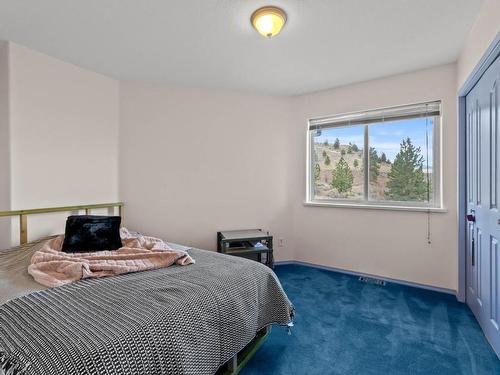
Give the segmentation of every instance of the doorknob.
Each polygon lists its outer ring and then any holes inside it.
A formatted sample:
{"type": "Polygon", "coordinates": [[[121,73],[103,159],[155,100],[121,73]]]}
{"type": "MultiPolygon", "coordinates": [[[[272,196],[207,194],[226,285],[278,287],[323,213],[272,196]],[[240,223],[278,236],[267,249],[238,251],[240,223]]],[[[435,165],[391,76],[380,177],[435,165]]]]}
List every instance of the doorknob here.
{"type": "Polygon", "coordinates": [[[474,213],[470,213],[472,214],[467,214],[466,217],[467,221],[471,222],[475,222],[476,221],[476,217],[475,217],[474,213]]]}

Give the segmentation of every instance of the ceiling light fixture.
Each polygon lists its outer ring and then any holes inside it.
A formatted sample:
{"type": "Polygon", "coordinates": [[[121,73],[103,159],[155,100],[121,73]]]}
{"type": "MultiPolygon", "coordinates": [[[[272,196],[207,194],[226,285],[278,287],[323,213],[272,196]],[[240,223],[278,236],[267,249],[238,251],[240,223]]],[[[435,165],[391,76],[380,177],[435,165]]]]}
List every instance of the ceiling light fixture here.
{"type": "Polygon", "coordinates": [[[258,9],[252,14],[251,18],[251,22],[254,28],[262,35],[269,38],[279,34],[287,19],[286,14],[283,10],[277,7],[270,6],[266,6],[258,9]]]}

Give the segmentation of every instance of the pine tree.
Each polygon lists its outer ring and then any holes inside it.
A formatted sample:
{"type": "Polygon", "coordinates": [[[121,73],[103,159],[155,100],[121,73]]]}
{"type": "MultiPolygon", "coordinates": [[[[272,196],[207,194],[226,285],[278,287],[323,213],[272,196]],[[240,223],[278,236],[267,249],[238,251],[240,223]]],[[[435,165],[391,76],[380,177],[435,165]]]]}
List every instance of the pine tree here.
{"type": "Polygon", "coordinates": [[[332,172],[332,177],[331,186],[337,190],[341,194],[347,193],[352,189],[353,181],[353,175],[351,170],[349,166],[342,156],[332,172]]]}
{"type": "Polygon", "coordinates": [[[376,182],[378,177],[380,173],[380,160],[377,153],[376,149],[374,147],[370,147],[369,150],[369,162],[370,180],[372,183],[376,182]]]}
{"type": "Polygon", "coordinates": [[[356,158],[353,162],[354,169],[355,167],[356,169],[359,165],[359,163],[357,159],[356,158]]]}
{"type": "Polygon", "coordinates": [[[326,166],[329,166],[331,163],[330,157],[327,155],[324,162],[326,166]]]}
{"type": "Polygon", "coordinates": [[[324,150],[322,154],[323,158],[326,158],[327,154],[325,150],[324,150]]]}
{"type": "Polygon", "coordinates": [[[315,181],[318,181],[320,177],[320,173],[321,171],[320,166],[317,162],[315,165],[314,174],[315,181]]]}
{"type": "Polygon", "coordinates": [[[352,150],[353,152],[357,152],[359,151],[359,147],[354,143],[352,145],[352,150]]]}
{"type": "Polygon", "coordinates": [[[336,138],[333,145],[334,149],[339,149],[340,147],[340,142],[338,138],[336,138]]]}
{"type": "Polygon", "coordinates": [[[422,201],[427,199],[427,184],[423,170],[423,165],[424,159],[422,155],[420,147],[415,147],[408,136],[401,144],[400,150],[393,162],[391,170],[388,175],[389,180],[387,184],[388,190],[388,197],[393,200],[400,201],[422,201]]]}
{"type": "Polygon", "coordinates": [[[346,155],[346,150],[345,149],[341,149],[341,154],[342,156],[346,155]]]}
{"type": "Polygon", "coordinates": [[[387,158],[385,153],[382,153],[380,159],[381,162],[386,163],[387,163],[387,158]]]}

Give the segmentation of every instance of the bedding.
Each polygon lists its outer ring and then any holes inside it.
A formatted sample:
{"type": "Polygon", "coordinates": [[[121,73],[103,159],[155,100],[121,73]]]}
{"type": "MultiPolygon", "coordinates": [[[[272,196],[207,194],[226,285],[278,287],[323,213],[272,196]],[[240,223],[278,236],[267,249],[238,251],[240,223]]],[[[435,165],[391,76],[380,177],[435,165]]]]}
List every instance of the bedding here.
{"type": "Polygon", "coordinates": [[[55,237],[46,237],[34,242],[18,246],[8,249],[0,250],[0,306],[11,299],[15,298],[37,291],[47,289],[47,287],[40,284],[35,281],[32,276],[28,274],[28,268],[31,262],[31,258],[36,251],[42,248],[46,241],[55,237]]]}
{"type": "Polygon", "coordinates": [[[42,247],[34,253],[28,271],[38,283],[51,287],[59,286],[86,278],[106,277],[126,273],[150,270],[169,266],[173,264],[188,265],[195,262],[188,253],[184,251],[173,249],[160,239],[139,234],[132,234],[125,228],[117,228],[121,247],[113,251],[106,250],[84,253],[68,253],[61,251],[66,241],[65,236],[58,236],[47,241],[42,247]]]}
{"type": "Polygon", "coordinates": [[[188,267],[174,266],[149,271],[125,274],[106,278],[86,279],[70,284],[48,289],[32,281],[27,272],[11,272],[6,265],[22,268],[27,266],[30,256],[43,246],[45,242],[38,242],[13,251],[0,252],[0,277],[2,288],[0,311],[0,367],[14,375],[135,374],[153,375],[170,374],[186,374],[213,375],[217,369],[252,340],[258,330],[270,324],[288,325],[293,315],[293,308],[274,273],[266,266],[250,260],[197,249],[188,249],[189,255],[196,259],[196,263],[188,267]],[[4,284],[14,286],[15,293],[10,292],[4,284]]]}
{"type": "MultiPolygon", "coordinates": [[[[36,282],[28,272],[28,267],[30,266],[33,255],[44,246],[47,241],[58,236],[48,236],[32,242],[7,249],[0,250],[0,305],[12,299],[37,291],[48,289],[48,287],[36,282]]],[[[174,243],[166,242],[168,246],[174,249],[182,251],[187,251],[191,248],[174,243]]],[[[140,233],[130,232],[134,235],[140,233]]]]}

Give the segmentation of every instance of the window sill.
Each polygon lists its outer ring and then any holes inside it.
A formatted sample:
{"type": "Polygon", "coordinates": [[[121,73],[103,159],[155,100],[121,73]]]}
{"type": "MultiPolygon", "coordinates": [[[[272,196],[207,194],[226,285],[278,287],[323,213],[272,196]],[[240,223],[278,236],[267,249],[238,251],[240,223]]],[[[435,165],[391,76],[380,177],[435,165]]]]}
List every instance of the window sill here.
{"type": "Polygon", "coordinates": [[[405,211],[422,212],[441,213],[445,213],[449,211],[445,208],[431,207],[405,206],[385,205],[346,203],[319,202],[307,201],[303,202],[304,206],[322,207],[341,208],[370,209],[379,210],[405,211]]]}

